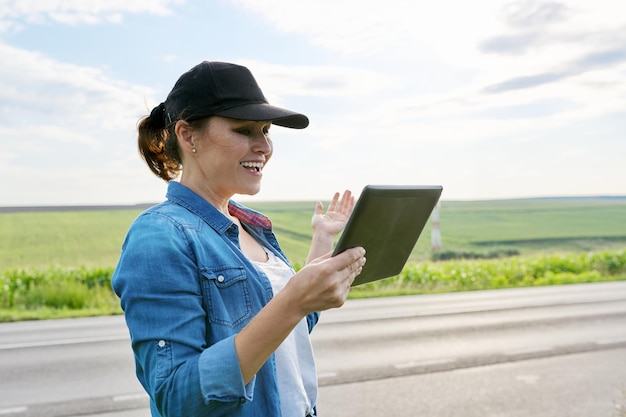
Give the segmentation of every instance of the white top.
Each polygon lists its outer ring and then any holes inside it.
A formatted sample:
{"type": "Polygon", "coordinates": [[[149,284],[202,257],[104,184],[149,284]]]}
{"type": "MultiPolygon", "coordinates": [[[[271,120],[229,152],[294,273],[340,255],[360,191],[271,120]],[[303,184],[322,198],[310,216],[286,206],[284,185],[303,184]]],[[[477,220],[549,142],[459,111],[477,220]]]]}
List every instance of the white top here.
{"type": "MultiPolygon", "coordinates": [[[[281,402],[281,415],[287,417],[294,416],[304,416],[312,412],[313,407],[316,403],[317,393],[317,378],[316,369],[306,316],[292,331],[275,352],[276,369],[279,395],[281,402]]],[[[269,259],[265,262],[252,261],[256,267],[265,273],[271,283],[274,295],[281,291],[295,272],[281,259],[269,250],[265,248],[269,259]]]]}

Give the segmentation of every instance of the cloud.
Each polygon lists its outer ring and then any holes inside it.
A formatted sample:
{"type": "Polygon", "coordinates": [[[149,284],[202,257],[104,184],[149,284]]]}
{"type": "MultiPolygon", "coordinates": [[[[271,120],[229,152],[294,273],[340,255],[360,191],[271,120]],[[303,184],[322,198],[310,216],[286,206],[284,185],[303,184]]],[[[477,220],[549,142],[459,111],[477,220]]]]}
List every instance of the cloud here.
{"type": "MultiPolygon", "coordinates": [[[[3,197],[0,204],[28,204],[38,201],[54,204],[72,200],[77,203],[92,201],[102,201],[125,192],[115,192],[115,188],[124,189],[123,178],[110,179],[111,173],[120,174],[123,170],[112,167],[115,162],[137,156],[133,139],[135,135],[134,127],[139,116],[146,113],[144,102],[151,101],[154,91],[150,88],[125,82],[109,75],[105,70],[58,61],[39,53],[19,49],[0,42],[0,54],[4,59],[0,72],[0,137],[3,143],[11,143],[10,152],[0,156],[0,175],[9,178],[19,178],[20,184],[29,184],[15,188],[9,180],[0,190],[3,197]],[[28,191],[41,188],[42,192],[35,195],[28,191]]],[[[125,176],[141,183],[141,175],[125,176]]],[[[140,165],[139,161],[133,160],[129,165],[140,165]]]]}
{"type": "Polygon", "coordinates": [[[618,66],[626,61],[626,46],[621,48],[589,53],[580,57],[575,60],[564,65],[559,69],[554,71],[524,76],[514,77],[504,81],[486,86],[483,91],[488,94],[504,92],[514,90],[532,88],[555,82],[590,71],[618,66]]]}
{"type": "Polygon", "coordinates": [[[520,140],[544,136],[529,133],[528,119],[532,118],[537,131],[549,131],[579,120],[597,117],[604,111],[617,111],[625,105],[621,53],[625,31],[623,16],[605,12],[615,4],[612,0],[598,0],[592,5],[587,0],[507,2],[503,9],[501,1],[462,2],[450,1],[432,2],[417,9],[407,9],[407,1],[391,0],[382,5],[361,1],[320,1],[302,4],[284,0],[235,0],[236,4],[259,16],[281,31],[302,35],[314,45],[339,53],[336,61],[346,66],[251,67],[264,89],[281,97],[300,95],[323,106],[350,109],[337,119],[320,112],[323,127],[314,127],[318,144],[326,149],[358,143],[368,150],[367,143],[389,137],[397,138],[388,145],[395,149],[410,149],[417,143],[478,143],[505,137],[520,140]],[[422,62],[433,66],[426,69],[422,62]]]}
{"type": "Polygon", "coordinates": [[[493,53],[510,54],[514,55],[521,54],[545,40],[545,36],[540,33],[526,33],[504,36],[497,36],[481,42],[478,47],[481,52],[486,53],[493,53]]]}
{"type": "Polygon", "coordinates": [[[373,70],[363,68],[346,66],[321,65],[317,66],[309,65],[281,65],[258,61],[242,59],[237,61],[251,70],[270,102],[277,104],[289,97],[307,97],[307,99],[323,98],[358,99],[368,96],[381,94],[381,92],[394,86],[398,88],[398,82],[391,77],[373,70]]]}
{"type": "Polygon", "coordinates": [[[98,140],[87,132],[76,131],[70,127],[65,127],[54,124],[49,125],[43,124],[34,126],[25,126],[18,129],[7,127],[0,127],[0,137],[10,138],[14,143],[14,149],[26,150],[29,154],[36,153],[45,153],[59,144],[86,145],[98,145],[98,140]]]}
{"type": "MultiPolygon", "coordinates": [[[[547,56],[558,48],[570,48],[570,59],[574,59],[573,55],[586,52],[590,54],[597,50],[601,50],[600,54],[604,54],[608,51],[620,50],[624,45],[624,39],[626,39],[626,27],[622,25],[613,28],[603,26],[595,30],[581,29],[574,26],[562,28],[558,31],[533,29],[516,31],[510,34],[492,36],[480,41],[478,45],[479,51],[486,54],[515,55],[525,55],[529,58],[533,57],[530,52],[539,55],[541,51],[545,51],[547,56]]],[[[561,58],[557,54],[554,59],[561,58]]]]}
{"type": "Polygon", "coordinates": [[[495,23],[496,18],[492,10],[494,4],[500,4],[499,0],[485,0],[478,3],[453,0],[444,0],[422,3],[418,7],[406,0],[371,1],[367,0],[320,0],[312,2],[296,2],[289,0],[234,0],[235,4],[249,12],[257,13],[274,28],[284,32],[302,35],[312,45],[338,54],[340,58],[348,59],[352,58],[369,59],[369,66],[388,65],[393,62],[421,62],[433,57],[447,61],[457,61],[465,59],[474,49],[474,37],[462,34],[488,33],[495,23]],[[385,56],[385,62],[375,61],[380,56],[385,56]]]}
{"type": "Polygon", "coordinates": [[[562,3],[553,1],[520,0],[511,2],[504,5],[501,12],[504,21],[513,27],[525,29],[540,26],[544,26],[566,20],[571,13],[571,9],[562,3]]]}
{"type": "Polygon", "coordinates": [[[572,64],[572,68],[578,68],[581,72],[592,69],[615,65],[626,61],[626,41],[623,46],[619,48],[590,53],[580,58],[572,64]]]}
{"type": "MultiPolygon", "coordinates": [[[[307,130],[273,129],[277,155],[267,173],[277,176],[264,184],[263,198],[325,198],[339,182],[357,190],[366,181],[444,182],[449,196],[471,198],[504,191],[516,195],[540,192],[519,174],[548,149],[563,149],[586,127],[594,144],[624,130],[622,125],[601,124],[607,131],[598,133],[594,119],[606,120],[606,113],[622,114],[626,104],[624,44],[626,29],[624,15],[609,12],[615,0],[522,1],[505,3],[500,0],[469,2],[450,0],[426,3],[417,8],[406,0],[378,2],[360,0],[300,2],[289,0],[217,0],[207,4],[220,6],[220,23],[254,21],[253,28],[233,25],[233,46],[210,43],[212,27],[205,36],[189,37],[189,27],[173,33],[155,15],[174,12],[185,23],[205,22],[195,6],[175,8],[176,1],[28,1],[0,1],[0,136],[10,140],[11,147],[0,152],[0,174],[17,180],[20,187],[0,185],[1,198],[27,203],[151,201],[163,195],[163,184],[149,173],[136,151],[136,120],[165,97],[180,66],[199,53],[210,53],[250,67],[271,103],[305,112],[313,121],[307,130]],[[30,52],[5,43],[18,38],[11,32],[2,43],[3,28],[25,25],[72,25],[70,35],[108,35],[105,31],[127,29],[134,45],[151,39],[158,25],[173,45],[150,51],[120,47],[121,55],[99,56],[102,66],[89,66],[86,56],[55,59],[55,42],[34,46],[42,52],[30,52]],[[492,173],[499,170],[517,180],[516,188],[498,182],[492,173]],[[131,28],[116,26],[134,12],[140,25],[131,28]],[[279,54],[262,52],[259,44],[274,45],[279,54]],[[158,92],[141,83],[157,86],[158,92]],[[253,36],[255,43],[243,42],[253,36]]],[[[580,178],[563,174],[574,185],[580,178]]],[[[31,28],[30,36],[46,28],[31,28]]]]}
{"type": "Polygon", "coordinates": [[[135,14],[146,13],[158,15],[168,15],[173,13],[173,6],[184,3],[184,0],[95,0],[84,1],[64,0],[52,1],[48,0],[0,0],[0,32],[19,29],[26,24],[42,25],[51,22],[69,25],[109,23],[121,23],[124,14],[135,14]]]}
{"type": "Polygon", "coordinates": [[[565,99],[544,99],[526,102],[522,104],[509,106],[498,106],[494,108],[487,108],[476,113],[476,117],[494,119],[513,119],[544,118],[551,117],[557,114],[577,108],[578,104],[565,99]]]}
{"type": "Polygon", "coordinates": [[[71,123],[76,125],[97,123],[103,129],[119,128],[133,123],[141,110],[139,106],[144,100],[146,95],[151,96],[153,92],[149,87],[131,85],[111,77],[100,69],[59,62],[38,53],[23,50],[0,43],[0,54],[5,60],[0,69],[0,119],[5,126],[19,126],[27,121],[40,120],[47,120],[53,123],[71,123]],[[11,103],[11,107],[3,107],[1,103],[11,103]]]}
{"type": "Polygon", "coordinates": [[[502,82],[486,86],[483,91],[486,93],[500,93],[512,90],[531,88],[554,82],[565,78],[573,74],[566,72],[555,72],[553,73],[535,74],[535,75],[515,77],[502,82]]]}

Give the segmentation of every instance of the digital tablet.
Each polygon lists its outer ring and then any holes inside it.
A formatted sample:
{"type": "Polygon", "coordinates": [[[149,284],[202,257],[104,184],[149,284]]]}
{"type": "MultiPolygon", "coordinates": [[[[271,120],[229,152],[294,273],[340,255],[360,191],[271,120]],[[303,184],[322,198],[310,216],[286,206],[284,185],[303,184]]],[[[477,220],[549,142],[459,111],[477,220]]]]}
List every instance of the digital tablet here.
{"type": "Polygon", "coordinates": [[[397,275],[401,272],[442,193],[442,186],[423,186],[369,185],[364,188],[357,201],[348,222],[335,247],[333,256],[353,247],[360,246],[365,248],[367,260],[360,275],[357,276],[352,286],[360,285],[369,282],[397,275]]]}

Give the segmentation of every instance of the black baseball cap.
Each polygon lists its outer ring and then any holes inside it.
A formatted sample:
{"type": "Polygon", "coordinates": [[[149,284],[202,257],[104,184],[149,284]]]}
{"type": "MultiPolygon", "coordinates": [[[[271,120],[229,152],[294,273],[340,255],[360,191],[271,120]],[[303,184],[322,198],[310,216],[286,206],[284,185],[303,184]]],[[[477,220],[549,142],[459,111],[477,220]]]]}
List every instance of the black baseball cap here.
{"type": "Polygon", "coordinates": [[[253,76],[246,67],[230,63],[204,61],[180,76],[164,103],[158,106],[163,113],[165,125],[180,119],[190,121],[215,115],[241,120],[264,121],[270,121],[274,124],[290,128],[301,129],[308,127],[309,121],[305,115],[269,104],[253,76]]]}

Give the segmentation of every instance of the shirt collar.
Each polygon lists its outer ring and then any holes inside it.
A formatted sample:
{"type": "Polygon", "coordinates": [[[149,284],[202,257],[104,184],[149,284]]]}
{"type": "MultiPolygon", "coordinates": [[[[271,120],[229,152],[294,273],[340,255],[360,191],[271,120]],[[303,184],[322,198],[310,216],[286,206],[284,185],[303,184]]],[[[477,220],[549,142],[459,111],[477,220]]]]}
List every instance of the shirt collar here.
{"type": "Polygon", "coordinates": [[[234,216],[238,218],[239,220],[248,224],[261,227],[265,229],[272,229],[272,224],[269,218],[262,214],[254,210],[253,210],[231,200],[229,203],[229,213],[234,216]]]}
{"type": "MultiPolygon", "coordinates": [[[[215,229],[223,233],[234,224],[216,208],[203,198],[187,187],[175,181],[170,181],[168,186],[167,199],[184,207],[200,217],[215,229]]],[[[269,218],[258,212],[231,200],[228,208],[230,214],[236,217],[241,221],[248,224],[266,229],[271,229],[272,224],[269,218]]]]}

